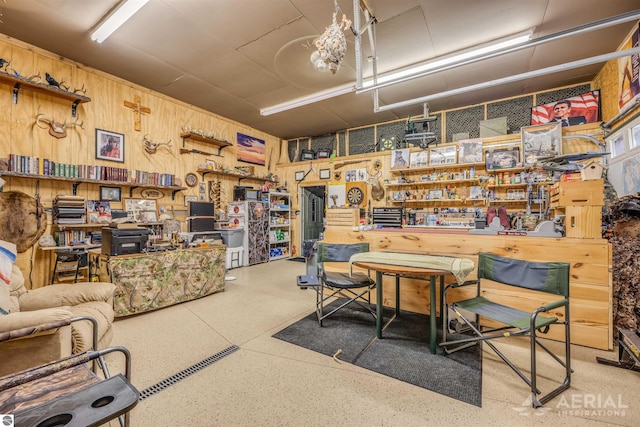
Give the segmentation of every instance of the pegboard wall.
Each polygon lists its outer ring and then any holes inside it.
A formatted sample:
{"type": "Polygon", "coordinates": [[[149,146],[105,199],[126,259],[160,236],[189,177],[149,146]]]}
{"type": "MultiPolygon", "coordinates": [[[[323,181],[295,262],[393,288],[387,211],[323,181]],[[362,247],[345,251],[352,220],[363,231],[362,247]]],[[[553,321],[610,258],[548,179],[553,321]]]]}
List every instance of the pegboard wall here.
{"type": "MultiPolygon", "coordinates": [[[[436,121],[430,124],[430,131],[434,132],[437,138],[437,142],[451,142],[454,134],[468,133],[470,138],[476,138],[480,136],[479,125],[480,121],[503,117],[507,117],[508,133],[520,133],[521,127],[530,125],[531,117],[531,108],[537,105],[554,102],[562,99],[579,95],[592,90],[589,84],[580,85],[503,100],[496,101],[443,112],[433,112],[429,114],[439,117],[436,121]]],[[[396,148],[404,148],[406,145],[403,138],[407,128],[407,119],[400,120],[340,131],[334,134],[300,138],[288,140],[288,152],[290,161],[299,161],[300,154],[303,149],[311,149],[316,151],[320,149],[335,150],[338,157],[379,151],[383,151],[382,141],[394,137],[398,142],[396,148]]]]}

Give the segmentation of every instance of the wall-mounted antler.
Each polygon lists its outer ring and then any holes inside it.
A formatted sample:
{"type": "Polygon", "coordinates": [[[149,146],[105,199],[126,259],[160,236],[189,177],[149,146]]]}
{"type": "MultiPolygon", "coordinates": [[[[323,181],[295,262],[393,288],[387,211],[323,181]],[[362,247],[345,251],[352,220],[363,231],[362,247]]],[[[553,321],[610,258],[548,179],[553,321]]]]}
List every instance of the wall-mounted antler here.
{"type": "Polygon", "coordinates": [[[74,94],[81,93],[84,95],[86,94],[86,89],[84,83],[80,89],[76,88],[74,88],[73,92],[74,94]]]}
{"type": "Polygon", "coordinates": [[[147,135],[144,135],[143,140],[144,147],[146,152],[150,154],[154,154],[156,152],[157,148],[164,145],[168,147],[169,149],[171,146],[171,140],[167,141],[168,142],[157,143],[152,141],[147,138],[147,135]]]}
{"type": "Polygon", "coordinates": [[[39,114],[36,118],[36,125],[41,128],[49,128],[49,134],[59,139],[67,136],[66,129],[70,127],[78,126],[83,129],[83,122],[76,121],[71,123],[67,123],[67,120],[63,123],[55,122],[54,120],[44,117],[44,114],[39,114]],[[45,123],[49,126],[41,126],[41,122],[45,123]]]}

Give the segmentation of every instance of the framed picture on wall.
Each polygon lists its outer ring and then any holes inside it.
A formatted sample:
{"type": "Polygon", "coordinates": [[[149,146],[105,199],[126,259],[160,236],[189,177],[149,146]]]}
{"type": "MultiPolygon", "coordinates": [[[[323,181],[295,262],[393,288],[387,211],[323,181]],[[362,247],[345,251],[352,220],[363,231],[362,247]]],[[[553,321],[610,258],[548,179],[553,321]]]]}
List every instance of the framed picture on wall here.
{"type": "Polygon", "coordinates": [[[431,148],[429,152],[429,166],[439,165],[454,164],[456,163],[457,146],[447,146],[445,147],[439,147],[431,148]]]}
{"type": "Polygon", "coordinates": [[[146,213],[142,216],[142,212],[157,212],[157,203],[155,199],[136,199],[133,198],[124,200],[125,207],[128,217],[136,221],[140,221],[145,222],[142,218],[149,218],[150,214],[146,213]]]}
{"type": "Polygon", "coordinates": [[[237,133],[237,160],[240,161],[260,165],[265,165],[266,161],[266,156],[265,141],[261,139],[255,138],[241,133],[237,133]]]}
{"type": "Polygon", "coordinates": [[[409,162],[410,151],[407,147],[407,149],[397,149],[392,151],[390,169],[397,169],[408,168],[410,163],[409,162]]]}
{"type": "Polygon", "coordinates": [[[108,201],[121,201],[121,189],[118,187],[100,186],[100,199],[108,201]]]}
{"type": "Polygon", "coordinates": [[[458,141],[459,145],[458,163],[462,164],[477,163],[482,163],[483,148],[482,139],[480,138],[475,138],[473,139],[467,139],[458,141]]]}
{"type": "Polygon", "coordinates": [[[330,169],[320,169],[319,172],[319,178],[322,179],[329,179],[330,177],[330,169]]]}
{"type": "Polygon", "coordinates": [[[522,144],[524,152],[524,161],[525,165],[532,165],[536,163],[538,159],[548,157],[555,157],[562,154],[562,132],[560,123],[556,122],[541,125],[531,126],[521,128],[522,144]]]}
{"type": "Polygon", "coordinates": [[[520,152],[519,148],[511,148],[507,149],[499,149],[486,151],[485,158],[485,166],[486,170],[492,170],[512,168],[517,167],[520,162],[520,152]]]}
{"type": "Polygon", "coordinates": [[[124,162],[124,144],[125,142],[124,135],[119,133],[108,131],[100,129],[96,129],[96,158],[99,159],[118,162],[124,162]]]}

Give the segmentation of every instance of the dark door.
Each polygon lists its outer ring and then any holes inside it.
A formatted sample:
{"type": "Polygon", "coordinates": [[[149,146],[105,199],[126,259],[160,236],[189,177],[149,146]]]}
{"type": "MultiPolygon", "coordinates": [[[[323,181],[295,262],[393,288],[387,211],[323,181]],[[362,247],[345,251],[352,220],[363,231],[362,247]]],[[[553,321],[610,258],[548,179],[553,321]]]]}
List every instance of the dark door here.
{"type": "Polygon", "coordinates": [[[319,239],[323,230],[324,222],[323,224],[325,210],[326,186],[309,186],[307,187],[302,187],[301,216],[301,228],[302,232],[300,246],[302,248],[302,241],[310,239],[319,239]]]}

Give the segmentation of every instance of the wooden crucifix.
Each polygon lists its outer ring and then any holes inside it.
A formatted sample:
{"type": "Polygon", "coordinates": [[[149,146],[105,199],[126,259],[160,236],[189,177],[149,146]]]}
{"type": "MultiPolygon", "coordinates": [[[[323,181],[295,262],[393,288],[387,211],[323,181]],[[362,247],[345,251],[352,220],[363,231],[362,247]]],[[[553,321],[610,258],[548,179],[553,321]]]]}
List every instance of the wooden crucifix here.
{"type": "Polygon", "coordinates": [[[150,114],[151,112],[150,108],[141,105],[141,97],[138,95],[134,95],[134,102],[127,101],[123,101],[125,106],[132,109],[134,113],[134,128],[137,132],[141,130],[141,113],[150,114]]]}

